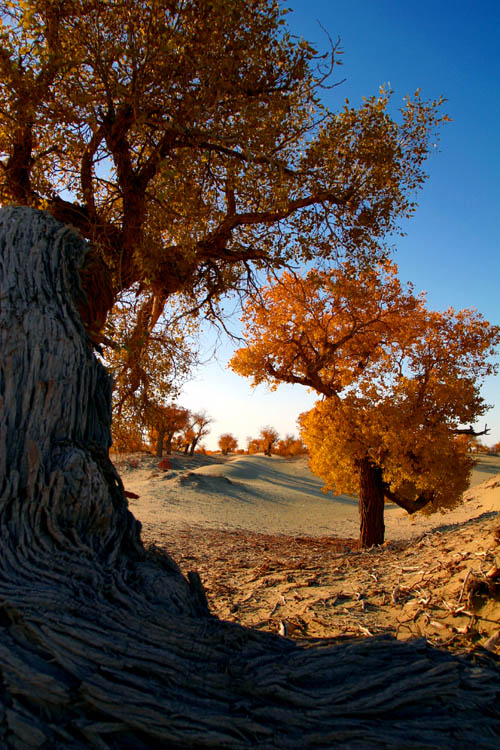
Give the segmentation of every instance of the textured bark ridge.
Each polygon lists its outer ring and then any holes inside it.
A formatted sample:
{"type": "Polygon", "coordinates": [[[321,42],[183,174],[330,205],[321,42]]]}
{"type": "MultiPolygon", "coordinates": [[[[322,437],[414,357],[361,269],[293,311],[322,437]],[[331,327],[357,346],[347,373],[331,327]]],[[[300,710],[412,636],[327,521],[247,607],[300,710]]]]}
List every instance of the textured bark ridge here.
{"type": "Polygon", "coordinates": [[[401,643],[388,638],[318,644],[309,649],[269,634],[249,631],[209,616],[197,575],[185,579],[171,558],[143,549],[139,525],[128,511],[121,482],[109,461],[110,381],[93,353],[77,312],[80,292],[78,272],[86,246],[74,231],[42,213],[22,208],[0,210],[0,441],[0,748],[204,748],[461,748],[473,743],[478,748],[497,748],[500,731],[500,671],[487,657],[480,665],[430,648],[425,642],[401,643]]]}
{"type": "Polygon", "coordinates": [[[359,501],[360,523],[360,543],[362,547],[367,548],[376,545],[383,544],[385,531],[384,520],[384,489],[381,470],[377,466],[373,465],[369,459],[365,458],[360,463],[360,486],[359,501]]]}

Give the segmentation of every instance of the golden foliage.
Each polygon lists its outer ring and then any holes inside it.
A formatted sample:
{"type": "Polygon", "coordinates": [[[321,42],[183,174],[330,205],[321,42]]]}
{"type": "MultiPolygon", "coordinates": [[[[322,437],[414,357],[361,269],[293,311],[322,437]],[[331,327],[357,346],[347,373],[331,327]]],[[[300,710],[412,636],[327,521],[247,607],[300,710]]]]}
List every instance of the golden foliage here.
{"type": "MultiPolygon", "coordinates": [[[[194,455],[195,452],[201,439],[209,434],[210,430],[210,426],[213,422],[213,418],[205,411],[194,413],[190,411],[188,420],[181,434],[176,438],[176,446],[178,450],[184,450],[184,454],[194,455]]],[[[199,451],[204,451],[205,449],[200,447],[199,451]]]]}
{"type": "Polygon", "coordinates": [[[259,450],[263,452],[267,456],[271,456],[275,445],[279,438],[279,434],[273,427],[269,426],[264,426],[260,431],[258,440],[259,446],[259,450]]]}
{"type": "Polygon", "coordinates": [[[347,104],[339,113],[328,112],[321,103],[320,90],[340,59],[335,45],[324,55],[289,33],[281,5],[273,0],[189,0],[60,0],[0,0],[0,203],[19,203],[49,210],[60,221],[73,224],[92,244],[83,281],[89,304],[87,325],[96,339],[103,324],[103,306],[109,308],[120,291],[134,287],[163,301],[175,291],[186,290],[195,306],[208,299],[211,304],[226,291],[252,278],[252,265],[277,269],[290,259],[330,258],[347,253],[370,258],[384,251],[384,239],[413,209],[413,195],[424,179],[423,165],[442,119],[439,102],[424,102],[418,94],[405,101],[396,120],[388,115],[390,91],[367,98],[358,109],[347,104]],[[91,262],[96,253],[102,263],[91,262]]]}
{"type": "Polygon", "coordinates": [[[249,300],[242,317],[247,345],[236,351],[229,365],[238,373],[252,378],[253,386],[266,381],[274,389],[280,382],[297,383],[310,387],[327,396],[337,393],[356,381],[361,373],[369,373],[386,341],[388,329],[394,332],[403,325],[407,325],[419,302],[410,289],[403,291],[393,264],[386,263],[377,268],[358,271],[353,263],[346,263],[338,268],[327,271],[311,270],[305,278],[286,271],[277,282],[260,290],[258,298],[249,300]]]}
{"type": "Polygon", "coordinates": [[[142,421],[148,429],[148,434],[151,448],[155,450],[157,456],[162,456],[164,444],[168,454],[171,454],[172,443],[174,435],[184,430],[189,423],[190,413],[188,410],[173,403],[167,405],[149,402],[146,406],[142,414],[142,421]]]}
{"type": "Polygon", "coordinates": [[[105,329],[107,346],[104,351],[104,360],[114,379],[114,409],[118,414],[126,405],[138,411],[144,411],[150,403],[163,404],[176,398],[183,384],[187,380],[198,361],[196,320],[176,317],[175,299],[154,313],[154,299],[140,295],[133,297],[124,295],[111,312],[105,329]]]}
{"type": "Polygon", "coordinates": [[[111,448],[111,453],[131,453],[145,450],[147,447],[140,424],[125,418],[118,418],[113,420],[112,431],[112,436],[113,442],[111,448]]]}
{"type": "Polygon", "coordinates": [[[367,412],[366,405],[348,396],[341,400],[330,399],[318,402],[311,411],[301,415],[301,435],[309,449],[311,470],[325,481],[325,486],[336,494],[359,494],[359,464],[364,457],[369,456],[373,465],[382,467],[382,477],[389,490],[402,501],[414,502],[419,498],[432,495],[432,500],[418,509],[425,514],[438,510],[444,511],[458,505],[462,494],[467,488],[473,461],[461,442],[445,424],[427,429],[420,422],[421,415],[417,410],[410,421],[385,402],[367,412]]]}
{"type": "Polygon", "coordinates": [[[228,455],[228,453],[233,453],[237,451],[238,447],[238,442],[234,436],[230,433],[225,433],[219,436],[218,445],[223,455],[228,455]]]}
{"type": "Polygon", "coordinates": [[[263,288],[257,297],[248,302],[244,315],[246,346],[235,353],[230,364],[237,373],[251,377],[254,385],[265,381],[275,388],[281,382],[302,383],[326,397],[301,418],[302,436],[310,452],[312,470],[324,479],[328,488],[338,494],[359,492],[359,468],[364,459],[381,469],[385,495],[410,511],[423,508],[427,511],[452,507],[466,488],[472,462],[467,452],[468,444],[457,432],[460,424],[471,424],[488,409],[479,392],[481,380],[496,369],[488,360],[500,340],[500,328],[489,324],[474,310],[436,312],[427,310],[423,296],[415,296],[410,285],[404,290],[398,279],[396,265],[386,262],[376,269],[358,270],[349,262],[328,271],[311,270],[305,277],[285,272],[276,284],[263,288]]]}
{"type": "MultiPolygon", "coordinates": [[[[169,302],[165,308],[155,311],[152,299],[141,294],[136,297],[124,296],[111,312],[105,329],[107,345],[103,352],[104,361],[114,380],[112,435],[115,446],[123,442],[121,436],[131,429],[145,441],[145,430],[149,432],[149,445],[156,450],[160,450],[164,439],[169,450],[171,413],[178,408],[172,403],[177,397],[183,384],[189,377],[197,361],[196,321],[175,317],[174,302],[169,302]]],[[[185,427],[183,423],[178,429],[185,427]]]]}
{"type": "Polygon", "coordinates": [[[296,438],[290,434],[278,442],[275,448],[276,454],[283,457],[289,457],[289,458],[301,455],[307,453],[307,450],[302,440],[296,438]]]}

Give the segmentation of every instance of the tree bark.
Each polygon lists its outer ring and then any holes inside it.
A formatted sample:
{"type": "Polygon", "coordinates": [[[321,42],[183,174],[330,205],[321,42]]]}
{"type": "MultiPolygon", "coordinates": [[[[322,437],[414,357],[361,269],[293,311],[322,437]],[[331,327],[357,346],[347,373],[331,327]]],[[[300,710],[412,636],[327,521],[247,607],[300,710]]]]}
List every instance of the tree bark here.
{"type": "Polygon", "coordinates": [[[86,748],[145,750],[149,748],[387,748],[491,748],[497,747],[500,734],[500,672],[491,658],[474,665],[469,660],[433,649],[422,640],[406,643],[387,638],[320,643],[309,649],[269,633],[250,631],[210,616],[199,577],[191,572],[186,580],[170,557],[142,547],[139,524],[128,511],[122,484],[108,458],[111,380],[95,356],[78,314],[80,290],[78,272],[87,246],[73,229],[60,225],[47,214],[22,208],[0,210],[0,537],[0,747],[10,750],[76,750],[86,748]]]}
{"type": "Polygon", "coordinates": [[[165,431],[164,429],[160,429],[159,428],[158,433],[156,452],[156,457],[158,458],[162,458],[163,454],[163,448],[165,435],[165,431]]]}
{"type": "Polygon", "coordinates": [[[359,463],[360,477],[359,508],[360,516],[360,545],[364,548],[383,544],[385,528],[384,523],[384,488],[381,469],[375,465],[366,457],[359,463]]]}
{"type": "Polygon", "coordinates": [[[425,507],[434,500],[434,494],[431,492],[417,496],[414,500],[410,500],[398,494],[391,491],[390,486],[384,483],[384,494],[386,498],[405,510],[411,515],[425,507]]]}

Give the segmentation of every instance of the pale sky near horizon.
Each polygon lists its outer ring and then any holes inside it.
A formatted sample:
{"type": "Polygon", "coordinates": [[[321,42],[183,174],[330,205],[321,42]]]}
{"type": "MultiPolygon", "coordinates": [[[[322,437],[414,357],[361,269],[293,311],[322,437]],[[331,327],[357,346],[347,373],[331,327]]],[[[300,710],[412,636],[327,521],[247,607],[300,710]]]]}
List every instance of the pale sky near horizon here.
{"type": "MultiPolygon", "coordinates": [[[[325,49],[327,43],[320,23],[334,39],[340,36],[344,64],[337,69],[337,77],[347,81],[324,95],[331,109],[341,108],[347,96],[354,106],[364,97],[376,94],[383,83],[390,84],[396,101],[420,88],[425,99],[446,96],[445,110],[453,121],[443,127],[438,150],[427,162],[428,180],[417,197],[418,208],[415,216],[403,227],[408,235],[398,241],[394,257],[404,281],[413,281],[416,291],[426,290],[429,307],[436,309],[474,307],[492,323],[500,324],[500,247],[498,225],[500,221],[500,153],[498,148],[500,115],[498,38],[500,29],[500,1],[480,0],[474,4],[460,0],[420,0],[419,4],[402,0],[293,0],[285,4],[294,11],[287,18],[292,31],[325,49]]],[[[225,368],[234,346],[226,340],[219,348],[217,358],[201,368],[184,388],[179,402],[193,411],[204,409],[215,419],[205,447],[216,450],[220,434],[231,431],[244,448],[248,436],[256,437],[261,427],[272,424],[280,434],[297,433],[296,420],[299,413],[312,407],[317,397],[299,386],[282,386],[272,393],[264,385],[252,390],[247,381],[225,368]]],[[[481,440],[490,445],[500,441],[500,376],[487,380],[482,395],[494,407],[476,427],[482,428],[486,422],[492,431],[481,440]]]]}

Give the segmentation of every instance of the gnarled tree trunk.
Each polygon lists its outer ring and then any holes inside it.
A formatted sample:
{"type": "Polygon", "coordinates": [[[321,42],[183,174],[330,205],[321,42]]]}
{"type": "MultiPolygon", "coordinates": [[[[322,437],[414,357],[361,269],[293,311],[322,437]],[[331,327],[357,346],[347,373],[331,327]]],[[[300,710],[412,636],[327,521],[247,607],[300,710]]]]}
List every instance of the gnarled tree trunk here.
{"type": "Polygon", "coordinates": [[[193,573],[187,581],[170,558],[142,548],[139,525],[128,511],[121,482],[109,461],[110,381],[94,355],[77,313],[79,291],[78,269],[86,246],[74,231],[42,213],[16,207],[0,212],[0,342],[1,346],[0,489],[0,748],[152,748],[425,748],[496,747],[500,733],[499,709],[500,673],[490,662],[478,667],[464,659],[430,648],[425,642],[401,643],[388,638],[350,641],[305,648],[274,635],[251,631],[210,617],[198,577],[193,573]]]}
{"type": "Polygon", "coordinates": [[[384,520],[384,487],[380,468],[372,464],[368,457],[361,461],[359,466],[360,474],[359,506],[360,518],[360,545],[365,548],[377,545],[383,544],[385,531],[384,520]]]}

